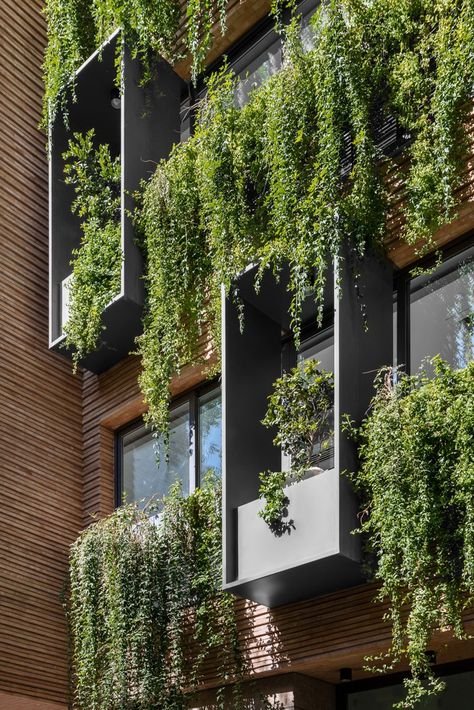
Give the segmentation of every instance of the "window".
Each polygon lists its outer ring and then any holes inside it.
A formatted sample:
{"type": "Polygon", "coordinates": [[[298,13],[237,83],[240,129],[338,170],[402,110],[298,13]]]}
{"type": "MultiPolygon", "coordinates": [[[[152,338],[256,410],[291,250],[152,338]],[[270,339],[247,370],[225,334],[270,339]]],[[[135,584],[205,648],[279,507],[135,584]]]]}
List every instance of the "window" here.
{"type": "MultiPolygon", "coordinates": [[[[420,705],[425,710],[468,710],[472,709],[472,700],[474,693],[474,672],[470,671],[450,675],[444,678],[446,682],[446,690],[439,694],[423,701],[420,705]]],[[[348,692],[343,707],[347,710],[392,710],[394,703],[399,702],[405,697],[406,691],[402,683],[398,683],[379,687],[374,687],[361,690],[348,692]]]]}
{"type": "Polygon", "coordinates": [[[188,495],[211,469],[220,477],[221,473],[221,403],[220,388],[214,386],[193,392],[188,396],[180,399],[171,406],[170,417],[169,450],[165,450],[163,437],[155,437],[141,420],[121,431],[117,437],[117,477],[116,500],[118,505],[124,502],[139,502],[142,507],[151,499],[166,495],[170,488],[176,481],[180,481],[184,495],[188,495]]]}
{"type": "MultiPolygon", "coordinates": [[[[335,368],[334,361],[334,328],[326,314],[325,322],[320,330],[311,329],[304,332],[299,351],[295,351],[293,339],[283,343],[282,352],[282,369],[288,369],[294,366],[295,362],[299,365],[307,360],[313,359],[318,361],[320,369],[334,373],[335,368]]],[[[334,468],[334,437],[331,436],[321,444],[316,444],[313,451],[313,464],[324,470],[328,470],[334,468]]],[[[290,469],[290,458],[282,453],[282,470],[286,471],[290,469]]],[[[334,424],[334,418],[332,413],[329,424],[333,430],[334,424]]]]}
{"type": "MultiPolygon", "coordinates": [[[[319,361],[319,365],[320,369],[334,373],[334,329],[332,325],[319,331],[314,335],[303,340],[298,355],[298,361],[301,362],[312,359],[319,361]]],[[[334,468],[334,436],[332,435],[321,443],[315,445],[312,458],[315,465],[324,470],[328,470],[334,468]]],[[[330,428],[334,429],[334,414],[333,411],[329,421],[330,428]]]]}
{"type": "Polygon", "coordinates": [[[426,359],[438,354],[456,368],[461,368],[474,358],[474,246],[470,246],[454,255],[447,254],[442,264],[431,273],[413,278],[408,275],[398,285],[398,303],[395,328],[397,333],[398,345],[397,359],[401,364],[405,364],[411,373],[415,373],[425,365],[426,359]]]}

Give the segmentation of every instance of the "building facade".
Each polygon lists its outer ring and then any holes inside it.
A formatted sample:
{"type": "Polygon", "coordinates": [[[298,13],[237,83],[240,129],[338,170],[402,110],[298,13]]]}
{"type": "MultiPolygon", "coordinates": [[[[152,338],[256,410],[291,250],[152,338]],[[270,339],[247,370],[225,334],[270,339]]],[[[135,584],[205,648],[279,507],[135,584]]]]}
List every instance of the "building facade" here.
{"type": "MultiPolygon", "coordinates": [[[[474,357],[474,215],[472,150],[463,176],[458,216],[433,236],[442,253],[442,261],[430,275],[413,276],[410,270],[418,261],[414,249],[399,239],[400,217],[396,209],[389,222],[386,263],[368,264],[364,277],[369,319],[372,314],[378,326],[367,336],[353,300],[333,298],[331,316],[318,331],[305,331],[299,349],[283,340],[288,311],[281,285],[268,281],[257,298],[242,277],[241,292],[251,314],[244,335],[240,337],[233,303],[224,301],[224,370],[209,381],[198,367],[185,367],[172,384],[170,462],[156,463],[151,436],[142,423],[145,406],[137,383],[141,362],[133,354],[134,326],[123,339],[123,322],[133,323],[140,306],[139,256],[128,226],[123,226],[126,248],[121,305],[118,301],[106,327],[110,342],[73,374],[70,361],[61,350],[61,286],[66,278],[74,240],[64,248],[67,219],[62,212],[67,202],[52,158],[51,249],[48,253],[48,168],[44,136],[38,129],[42,95],[41,67],[46,35],[40,0],[4,0],[0,12],[3,79],[0,88],[2,279],[0,360],[2,436],[0,470],[4,506],[0,524],[0,709],[56,710],[68,707],[68,642],[62,602],[69,547],[81,530],[97,518],[110,514],[123,500],[139,500],[167,490],[172,477],[179,476],[185,492],[194,490],[210,467],[225,476],[224,513],[224,587],[239,596],[239,617],[258,690],[290,710],[383,710],[402,697],[403,665],[392,675],[375,676],[364,670],[364,658],[388,649],[392,631],[384,616],[387,606],[374,602],[377,586],[362,580],[359,549],[351,534],[357,510],[350,490],[340,482],[339,472],[352,465],[337,428],[321,479],[301,480],[294,504],[295,521],[313,519],[282,541],[271,536],[258,515],[258,471],[280,463],[269,434],[248,446],[249,432],[258,425],[271,382],[280,374],[283,350],[295,361],[316,357],[336,373],[335,411],[361,417],[369,403],[372,381],[362,375],[390,361],[416,371],[425,357],[439,353],[455,367],[463,367],[474,357]],[[326,495],[337,501],[337,522],[326,519],[326,495]],[[316,501],[316,514],[304,508],[308,501],[316,501]]],[[[216,37],[209,64],[216,67],[224,53],[241,80],[237,102],[244,106],[249,89],[277,71],[281,64],[281,41],[273,29],[267,0],[246,0],[229,4],[227,34],[216,37]]],[[[433,637],[436,671],[450,679],[446,693],[432,707],[468,709],[474,690],[474,645],[470,638],[459,642],[447,631],[433,637]]],[[[192,132],[192,104],[205,91],[199,83],[190,99],[189,61],[181,61],[158,90],[154,111],[169,111],[169,128],[183,140],[192,132]]],[[[133,166],[133,158],[150,144],[153,161],[168,153],[171,145],[141,129],[140,139],[123,134],[123,122],[114,129],[130,159],[127,189],[133,190],[145,174],[133,166]]],[[[105,53],[101,65],[90,63],[79,76],[79,102],[71,120],[86,127],[80,91],[97,90],[108,62],[105,53]]],[[[121,108],[129,131],[138,112],[130,82],[130,104],[125,90],[121,108]]],[[[200,707],[212,704],[217,680],[210,672],[200,707]]],[[[95,105],[108,131],[115,110],[95,105]]],[[[306,0],[301,7],[304,19],[310,17],[316,4],[306,0]]],[[[467,633],[474,629],[474,610],[464,614],[467,633]]],[[[312,42],[306,22],[302,22],[305,42],[312,42]]],[[[130,76],[137,67],[130,61],[130,76]]]]}

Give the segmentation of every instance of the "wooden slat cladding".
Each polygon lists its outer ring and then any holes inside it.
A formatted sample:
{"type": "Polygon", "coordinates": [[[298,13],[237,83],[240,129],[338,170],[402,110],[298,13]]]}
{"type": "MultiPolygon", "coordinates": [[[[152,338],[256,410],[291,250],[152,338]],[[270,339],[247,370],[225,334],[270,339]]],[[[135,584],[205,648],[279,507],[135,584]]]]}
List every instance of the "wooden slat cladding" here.
{"type": "MultiPolygon", "coordinates": [[[[465,166],[461,176],[461,183],[456,192],[458,207],[455,217],[452,222],[443,226],[433,237],[434,243],[441,247],[468,232],[474,228],[474,106],[473,106],[467,128],[467,152],[465,166]]],[[[407,158],[402,158],[396,168],[389,172],[387,176],[390,192],[390,212],[387,224],[387,235],[386,242],[388,254],[395,265],[401,268],[408,266],[417,259],[417,246],[410,245],[401,239],[401,232],[405,222],[403,212],[404,207],[403,192],[403,186],[399,178],[408,168],[407,158]]]]}
{"type": "Polygon", "coordinates": [[[0,258],[0,484],[2,503],[0,522],[0,708],[29,708],[41,710],[64,707],[68,696],[66,627],[60,597],[66,575],[68,548],[80,529],[82,517],[82,484],[81,378],[72,376],[69,362],[48,352],[48,187],[44,136],[36,129],[40,118],[42,93],[41,70],[45,33],[40,0],[3,0],[0,6],[0,258]]]}
{"type": "MultiPolygon", "coordinates": [[[[72,376],[69,362],[47,352],[47,175],[43,137],[36,131],[41,109],[41,63],[45,39],[40,0],[3,0],[0,6],[0,149],[0,261],[3,270],[0,285],[0,390],[1,396],[0,477],[3,505],[0,520],[0,708],[39,708],[62,707],[67,697],[67,655],[66,632],[59,596],[65,576],[68,546],[83,524],[88,524],[94,515],[105,515],[114,508],[114,432],[141,414],[144,408],[137,384],[140,360],[131,356],[103,375],[72,376]]],[[[384,649],[389,641],[389,627],[382,621],[383,607],[373,604],[374,586],[367,586],[271,611],[245,602],[239,603],[241,638],[252,661],[254,672],[265,675],[296,670],[335,682],[339,666],[353,666],[356,678],[361,675],[363,654],[384,649]]],[[[210,60],[222,53],[269,10],[268,0],[231,0],[229,7],[229,30],[223,39],[218,28],[210,60]]],[[[443,231],[443,241],[473,227],[472,166],[470,161],[461,193],[463,199],[460,220],[443,231]]],[[[404,264],[413,259],[413,253],[396,240],[401,220],[396,208],[390,226],[390,246],[395,263],[404,264]]],[[[444,636],[436,639],[440,662],[473,655],[472,646],[452,643],[443,649],[444,636]]],[[[185,391],[204,379],[199,368],[187,368],[173,385],[174,394],[185,391]]],[[[217,684],[216,668],[211,662],[207,670],[207,686],[217,684]]],[[[176,67],[183,76],[189,76],[189,60],[176,67]]]]}
{"type": "MultiPolygon", "coordinates": [[[[227,7],[227,26],[226,31],[223,35],[219,21],[214,25],[212,33],[213,37],[213,43],[206,60],[208,65],[223,54],[260,20],[269,13],[271,5],[270,0],[229,0],[227,7]]],[[[190,72],[191,60],[189,55],[175,65],[176,72],[185,80],[190,80],[190,72]]],[[[183,8],[183,15],[179,35],[179,50],[184,54],[184,37],[185,29],[184,24],[186,0],[182,0],[181,4],[183,8]]]]}

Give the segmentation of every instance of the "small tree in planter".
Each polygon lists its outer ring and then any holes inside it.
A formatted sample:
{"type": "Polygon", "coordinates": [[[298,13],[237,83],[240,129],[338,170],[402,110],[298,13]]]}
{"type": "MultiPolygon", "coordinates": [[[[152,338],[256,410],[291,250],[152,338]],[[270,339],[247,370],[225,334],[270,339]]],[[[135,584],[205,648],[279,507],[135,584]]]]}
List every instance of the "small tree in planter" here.
{"type": "Polygon", "coordinates": [[[275,381],[273,392],[269,397],[269,406],[265,417],[261,422],[267,427],[277,427],[277,433],[273,441],[290,460],[290,471],[264,472],[260,474],[261,483],[260,495],[267,502],[259,514],[275,534],[289,532],[294,525],[292,520],[283,521],[287,514],[288,499],[285,492],[285,486],[301,480],[307,472],[319,473],[320,469],[315,464],[322,453],[330,444],[330,438],[332,434],[332,421],[334,384],[333,373],[318,369],[319,362],[315,360],[307,360],[304,364],[297,366],[275,381]]]}

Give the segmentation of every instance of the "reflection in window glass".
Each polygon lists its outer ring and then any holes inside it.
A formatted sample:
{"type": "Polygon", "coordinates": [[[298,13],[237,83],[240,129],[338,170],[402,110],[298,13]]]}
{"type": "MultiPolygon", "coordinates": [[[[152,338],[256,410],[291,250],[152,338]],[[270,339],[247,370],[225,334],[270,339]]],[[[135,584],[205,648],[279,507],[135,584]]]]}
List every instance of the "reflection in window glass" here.
{"type": "MultiPolygon", "coordinates": [[[[334,339],[333,328],[327,328],[306,341],[303,341],[302,346],[298,355],[298,362],[301,363],[311,359],[319,361],[319,368],[326,371],[334,373],[334,339]]],[[[316,444],[313,450],[313,455],[314,465],[316,465],[324,470],[328,470],[334,467],[334,438],[332,434],[320,444],[316,444]]],[[[334,414],[332,413],[328,423],[332,431],[334,427],[334,414]]]]}
{"type": "Polygon", "coordinates": [[[168,493],[171,485],[177,481],[181,481],[184,495],[189,495],[190,471],[190,426],[189,405],[187,403],[171,411],[169,450],[167,458],[162,437],[155,438],[143,425],[122,436],[122,485],[124,497],[127,502],[139,502],[142,507],[153,497],[160,497],[168,493]]]}
{"type": "Polygon", "coordinates": [[[438,354],[456,368],[461,368],[474,358],[474,247],[460,258],[450,259],[437,269],[433,275],[418,277],[412,281],[410,301],[410,366],[413,373],[419,369],[425,358],[438,354]]]}
{"type": "MultiPolygon", "coordinates": [[[[282,65],[282,46],[280,38],[275,39],[269,46],[265,47],[269,40],[264,36],[261,41],[262,49],[255,58],[245,64],[245,57],[237,62],[234,68],[240,79],[236,91],[235,103],[240,109],[248,102],[250,92],[263,84],[272,76],[279,71],[282,65]]],[[[315,33],[310,21],[314,12],[314,8],[302,15],[301,24],[301,39],[304,51],[308,52],[315,48],[315,33]]]]}
{"type": "MultiPolygon", "coordinates": [[[[472,710],[474,691],[474,672],[466,672],[446,677],[446,689],[438,695],[427,698],[419,704],[420,710],[472,710]]],[[[399,684],[355,693],[350,693],[348,697],[347,710],[392,710],[394,703],[399,702],[405,697],[406,691],[403,685],[399,684]]]]}
{"type": "Polygon", "coordinates": [[[221,421],[222,416],[221,407],[221,398],[219,389],[213,391],[199,397],[199,469],[201,481],[209,470],[213,470],[220,478],[222,471],[222,445],[221,438],[222,434],[221,421]]]}
{"type": "Polygon", "coordinates": [[[260,86],[280,69],[282,60],[281,43],[278,39],[267,49],[254,60],[247,65],[243,71],[239,72],[241,78],[236,89],[236,104],[240,109],[247,103],[250,92],[260,86]]]}

